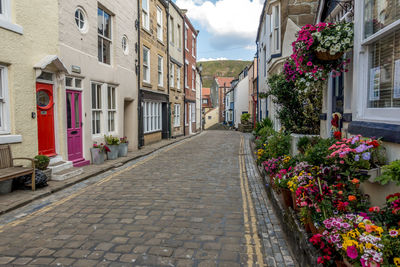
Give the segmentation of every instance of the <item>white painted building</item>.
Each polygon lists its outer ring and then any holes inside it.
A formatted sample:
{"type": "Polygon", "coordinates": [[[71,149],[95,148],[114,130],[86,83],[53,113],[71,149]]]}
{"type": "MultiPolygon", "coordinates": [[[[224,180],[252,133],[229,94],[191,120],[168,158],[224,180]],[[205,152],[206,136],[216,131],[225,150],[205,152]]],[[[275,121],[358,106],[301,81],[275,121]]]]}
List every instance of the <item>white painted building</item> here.
{"type": "Polygon", "coordinates": [[[249,78],[247,74],[247,68],[240,74],[239,75],[239,81],[235,87],[233,89],[234,106],[233,119],[235,128],[238,128],[239,124],[241,121],[241,115],[245,113],[248,113],[249,109],[249,97],[248,93],[249,89],[249,78]]]}

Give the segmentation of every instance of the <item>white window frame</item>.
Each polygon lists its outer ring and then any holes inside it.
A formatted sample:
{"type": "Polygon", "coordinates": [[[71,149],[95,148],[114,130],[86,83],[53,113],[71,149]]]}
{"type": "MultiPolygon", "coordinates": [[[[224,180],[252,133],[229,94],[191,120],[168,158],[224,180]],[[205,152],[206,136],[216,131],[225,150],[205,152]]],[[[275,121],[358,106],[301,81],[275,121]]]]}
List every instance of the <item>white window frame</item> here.
{"type": "Polygon", "coordinates": [[[143,113],[144,129],[144,133],[146,134],[154,132],[157,132],[162,130],[162,114],[161,107],[162,103],[160,102],[144,101],[143,104],[143,113]]]}
{"type": "Polygon", "coordinates": [[[194,66],[192,66],[192,78],[191,76],[192,80],[192,90],[195,91],[196,89],[196,76],[195,74],[196,70],[194,66]]]}
{"type": "Polygon", "coordinates": [[[158,56],[158,61],[157,59],[158,65],[157,71],[158,73],[158,86],[163,87],[164,74],[163,65],[164,64],[163,57],[159,55],[158,56]],[[161,66],[160,64],[161,62],[161,66]]]}
{"type": "Polygon", "coordinates": [[[188,27],[186,23],[185,25],[185,29],[184,36],[185,40],[184,38],[185,44],[185,50],[188,51],[189,51],[188,46],[188,27]]]}
{"type": "Polygon", "coordinates": [[[281,35],[280,37],[281,29],[281,10],[280,3],[277,4],[272,6],[270,29],[270,44],[271,54],[276,54],[280,53],[281,49],[281,35]],[[276,22],[278,22],[278,25],[276,25],[276,22]],[[278,48],[275,48],[277,44],[278,48]]]}
{"type": "Polygon", "coordinates": [[[175,86],[175,68],[173,63],[170,63],[170,87],[174,88],[175,86]]]}
{"type": "Polygon", "coordinates": [[[400,120],[399,116],[400,112],[400,108],[368,108],[368,100],[370,63],[369,59],[371,51],[372,44],[400,28],[400,20],[396,21],[370,36],[364,39],[364,15],[364,2],[358,5],[355,5],[356,10],[355,11],[354,36],[354,66],[354,76],[353,80],[356,85],[356,91],[354,95],[355,99],[355,110],[353,110],[353,114],[355,114],[355,119],[360,120],[393,123],[399,124],[400,120]]]}
{"type": "Polygon", "coordinates": [[[121,40],[121,44],[124,55],[128,55],[129,53],[129,46],[128,39],[126,35],[123,35],[121,40]]]}
{"type": "Polygon", "coordinates": [[[151,0],[146,0],[146,4],[144,7],[143,3],[143,0],[142,1],[142,27],[147,30],[149,31],[150,30],[149,13],[149,1],[151,0]]]}
{"type": "MultiPolygon", "coordinates": [[[[107,65],[112,65],[113,51],[112,43],[113,33],[113,18],[112,14],[105,10],[106,9],[98,5],[97,13],[99,9],[102,10],[103,14],[103,25],[105,25],[105,22],[104,17],[105,19],[104,13],[105,13],[110,16],[110,37],[106,37],[104,34],[104,30],[106,29],[103,29],[103,33],[99,33],[97,29],[98,40],[99,39],[101,39],[102,43],[102,47],[101,52],[102,50],[102,56],[101,61],[98,57],[99,62],[100,62],[107,65]],[[104,59],[103,50],[103,46],[104,40],[108,41],[110,42],[109,49],[110,49],[109,53],[110,57],[109,59],[109,63],[104,62],[103,57],[104,59]]],[[[98,13],[97,16],[98,18],[98,13]]]]}
{"type": "Polygon", "coordinates": [[[196,107],[194,103],[191,103],[191,122],[194,123],[196,122],[196,107]]]}
{"type": "Polygon", "coordinates": [[[181,88],[181,67],[177,66],[176,81],[176,87],[179,91],[181,88]]]}
{"type": "Polygon", "coordinates": [[[162,9],[158,6],[157,7],[157,13],[156,17],[157,21],[157,39],[162,42],[163,42],[163,13],[162,9]]]}
{"type": "Polygon", "coordinates": [[[192,55],[195,59],[195,36],[196,35],[192,34],[192,55]]]}
{"type": "Polygon", "coordinates": [[[181,37],[182,34],[181,29],[182,29],[180,24],[178,24],[177,27],[177,33],[178,39],[177,37],[178,45],[178,49],[182,49],[182,37],[181,39],[182,35],[181,37]]]}
{"type": "Polygon", "coordinates": [[[189,63],[187,60],[185,63],[185,68],[184,72],[185,70],[184,76],[185,74],[185,88],[187,89],[189,88],[188,83],[188,77],[189,63]]]}
{"type": "Polygon", "coordinates": [[[23,34],[23,27],[22,27],[19,25],[12,23],[12,18],[11,11],[12,13],[11,6],[11,0],[0,0],[2,4],[2,13],[0,13],[0,28],[2,28],[15,32],[19,34],[23,34]]]}
{"type": "Polygon", "coordinates": [[[0,96],[0,119],[2,123],[0,125],[0,134],[9,134],[10,132],[10,107],[9,98],[8,77],[8,70],[6,66],[0,65],[0,83],[1,87],[0,96]]]}
{"type": "Polygon", "coordinates": [[[180,127],[181,125],[180,120],[181,122],[180,111],[180,104],[175,104],[174,107],[174,127],[180,127]]]}
{"type": "Polygon", "coordinates": [[[106,98],[107,103],[106,107],[107,111],[107,132],[110,133],[115,133],[117,128],[117,92],[116,87],[111,85],[107,85],[106,98]],[[109,109],[109,105],[108,98],[109,90],[114,91],[114,96],[111,95],[111,102],[114,102],[115,107],[111,106],[109,109]],[[111,124],[110,115],[112,114],[114,121],[114,129],[111,129],[111,124]]]}
{"type": "Polygon", "coordinates": [[[170,37],[170,45],[171,43],[174,47],[175,45],[175,28],[174,19],[171,15],[170,20],[170,26],[171,28],[169,29],[170,37]]]}
{"type": "Polygon", "coordinates": [[[151,60],[150,53],[150,49],[144,46],[143,47],[143,56],[142,54],[143,60],[143,64],[142,68],[143,72],[143,81],[147,83],[150,83],[151,79],[150,74],[150,58],[151,60]],[[149,61],[145,63],[144,58],[144,54],[146,50],[147,54],[147,61],[149,61]],[[145,80],[145,75],[148,78],[146,79],[145,80]],[[146,75],[145,74],[146,72],[146,75]]]}
{"type": "Polygon", "coordinates": [[[87,15],[85,11],[82,7],[78,6],[75,10],[74,16],[75,22],[76,25],[79,31],[83,33],[87,33],[89,27],[88,26],[88,20],[87,15]],[[78,23],[76,20],[76,12],[80,12],[82,14],[83,20],[80,19],[80,17],[78,17],[78,23]],[[83,24],[82,28],[80,27],[81,25],[82,22],[83,24]]]}
{"type": "Polygon", "coordinates": [[[103,101],[103,96],[102,92],[103,84],[101,83],[95,82],[91,82],[91,128],[92,128],[91,132],[93,136],[101,136],[103,132],[104,132],[102,128],[103,110],[104,106],[103,101]],[[100,100],[98,104],[97,102],[97,96],[96,98],[96,107],[93,106],[93,85],[95,85],[96,87],[95,92],[96,92],[96,97],[99,93],[100,95],[100,100]],[[93,120],[98,117],[93,114],[99,114],[99,128],[94,127],[93,120]],[[100,86],[100,91],[99,89],[97,86],[100,86]],[[97,105],[100,105],[100,107],[98,106],[97,105]]]}

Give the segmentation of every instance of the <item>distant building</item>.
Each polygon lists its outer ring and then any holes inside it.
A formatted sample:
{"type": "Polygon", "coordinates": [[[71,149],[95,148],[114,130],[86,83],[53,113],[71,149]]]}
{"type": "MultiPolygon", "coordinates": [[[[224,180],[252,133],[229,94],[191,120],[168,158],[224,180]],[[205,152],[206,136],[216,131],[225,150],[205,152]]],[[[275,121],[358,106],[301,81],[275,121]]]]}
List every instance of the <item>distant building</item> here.
{"type": "Polygon", "coordinates": [[[214,107],[219,107],[219,122],[224,122],[225,120],[225,95],[231,88],[231,83],[234,78],[232,77],[215,77],[215,78],[210,89],[211,99],[213,108],[214,107]]]}
{"type": "Polygon", "coordinates": [[[257,104],[258,100],[257,91],[257,81],[258,77],[257,68],[257,58],[253,58],[253,63],[249,66],[248,75],[249,86],[248,89],[248,97],[249,105],[248,103],[249,108],[248,111],[251,116],[251,120],[254,126],[257,120],[257,104]]]}
{"type": "Polygon", "coordinates": [[[248,94],[249,90],[249,84],[248,69],[247,67],[239,74],[239,78],[237,82],[233,88],[233,103],[234,101],[233,108],[233,123],[235,128],[238,128],[239,124],[241,121],[241,115],[249,112],[249,98],[248,94]]]}

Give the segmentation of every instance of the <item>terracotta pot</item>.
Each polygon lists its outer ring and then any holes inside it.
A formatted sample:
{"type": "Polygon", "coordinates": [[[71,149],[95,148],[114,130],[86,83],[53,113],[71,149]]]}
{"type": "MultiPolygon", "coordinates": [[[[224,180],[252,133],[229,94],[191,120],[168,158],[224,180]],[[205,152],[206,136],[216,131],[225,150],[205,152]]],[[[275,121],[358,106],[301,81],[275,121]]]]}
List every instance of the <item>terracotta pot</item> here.
{"type": "Polygon", "coordinates": [[[291,191],[292,203],[293,201],[292,206],[295,212],[296,210],[296,212],[300,211],[300,210],[296,203],[296,193],[291,191]]]}
{"type": "Polygon", "coordinates": [[[331,61],[340,59],[343,55],[344,54],[343,52],[339,53],[337,53],[334,55],[332,55],[328,52],[315,52],[316,57],[320,60],[325,61],[331,61]]]}
{"type": "Polygon", "coordinates": [[[291,191],[288,189],[281,189],[282,194],[284,202],[285,207],[288,208],[290,207],[293,208],[293,202],[291,194],[291,191]]]}
{"type": "Polygon", "coordinates": [[[316,234],[320,233],[319,232],[319,231],[315,226],[314,224],[310,219],[309,222],[308,221],[310,227],[311,233],[316,234]]]}
{"type": "Polygon", "coordinates": [[[343,260],[335,260],[335,263],[337,267],[352,267],[352,263],[351,265],[346,259],[341,259],[343,260]]]}
{"type": "Polygon", "coordinates": [[[305,230],[307,233],[311,233],[311,231],[310,224],[307,220],[304,225],[305,230]]]}

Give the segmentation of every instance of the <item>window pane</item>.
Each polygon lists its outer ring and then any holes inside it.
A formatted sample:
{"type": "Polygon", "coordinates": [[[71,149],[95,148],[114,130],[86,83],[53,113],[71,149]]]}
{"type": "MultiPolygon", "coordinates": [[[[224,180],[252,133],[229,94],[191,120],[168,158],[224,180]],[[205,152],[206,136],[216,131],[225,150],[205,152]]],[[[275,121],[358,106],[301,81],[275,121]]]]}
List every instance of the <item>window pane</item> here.
{"type": "Polygon", "coordinates": [[[96,122],[95,117],[95,112],[92,112],[92,134],[95,134],[96,132],[96,125],[95,120],[96,122]]]}
{"type": "Polygon", "coordinates": [[[72,114],[71,109],[71,93],[67,93],[67,129],[72,128],[72,123],[71,112],[72,114]]]}
{"type": "Polygon", "coordinates": [[[104,36],[111,39],[111,17],[108,13],[104,12],[104,21],[105,25],[104,32],[104,36]]]}
{"type": "Polygon", "coordinates": [[[365,0],[365,18],[364,16],[365,22],[365,39],[387,26],[399,19],[400,19],[400,1],[396,0],[365,0]]]}
{"type": "Polygon", "coordinates": [[[107,40],[103,39],[103,61],[101,62],[108,64],[110,64],[111,46],[111,42],[107,40]]]}
{"type": "Polygon", "coordinates": [[[368,107],[371,108],[387,108],[400,107],[400,30],[398,30],[383,38],[371,45],[369,78],[368,107]]]}
{"type": "Polygon", "coordinates": [[[99,8],[98,9],[98,33],[102,35],[103,35],[104,25],[103,11],[99,8]]]}
{"type": "Polygon", "coordinates": [[[146,10],[147,10],[148,1],[147,3],[148,0],[142,0],[142,8],[146,10]]]}
{"type": "Polygon", "coordinates": [[[73,85],[72,86],[73,79],[69,77],[66,77],[65,83],[67,87],[72,87],[73,85]]]}
{"type": "MultiPolygon", "coordinates": [[[[3,79],[2,74],[3,76],[3,71],[0,67],[0,98],[3,98],[3,79]]],[[[0,1],[1,3],[1,0],[0,1]]]]}
{"type": "Polygon", "coordinates": [[[103,44],[102,40],[103,40],[99,35],[98,40],[98,60],[101,62],[103,62],[103,50],[102,46],[103,44]]]}
{"type": "Polygon", "coordinates": [[[82,88],[82,80],[80,79],[75,79],[75,87],[78,88],[82,88]]]}
{"type": "Polygon", "coordinates": [[[97,109],[101,109],[102,105],[101,104],[101,85],[97,85],[97,93],[96,91],[97,99],[97,109]]]}
{"type": "Polygon", "coordinates": [[[75,128],[80,128],[80,111],[81,113],[80,109],[79,96],[78,94],[74,94],[75,101],[74,105],[75,109],[75,128]]]}
{"type": "Polygon", "coordinates": [[[111,89],[113,88],[108,87],[107,93],[107,97],[108,109],[112,109],[112,98],[111,93],[112,95],[111,89]]]}
{"type": "Polygon", "coordinates": [[[92,109],[95,109],[96,107],[96,84],[92,84],[92,109]]]}
{"type": "Polygon", "coordinates": [[[100,133],[100,112],[96,112],[96,116],[97,114],[96,119],[96,129],[97,129],[96,133],[100,133]]]}

